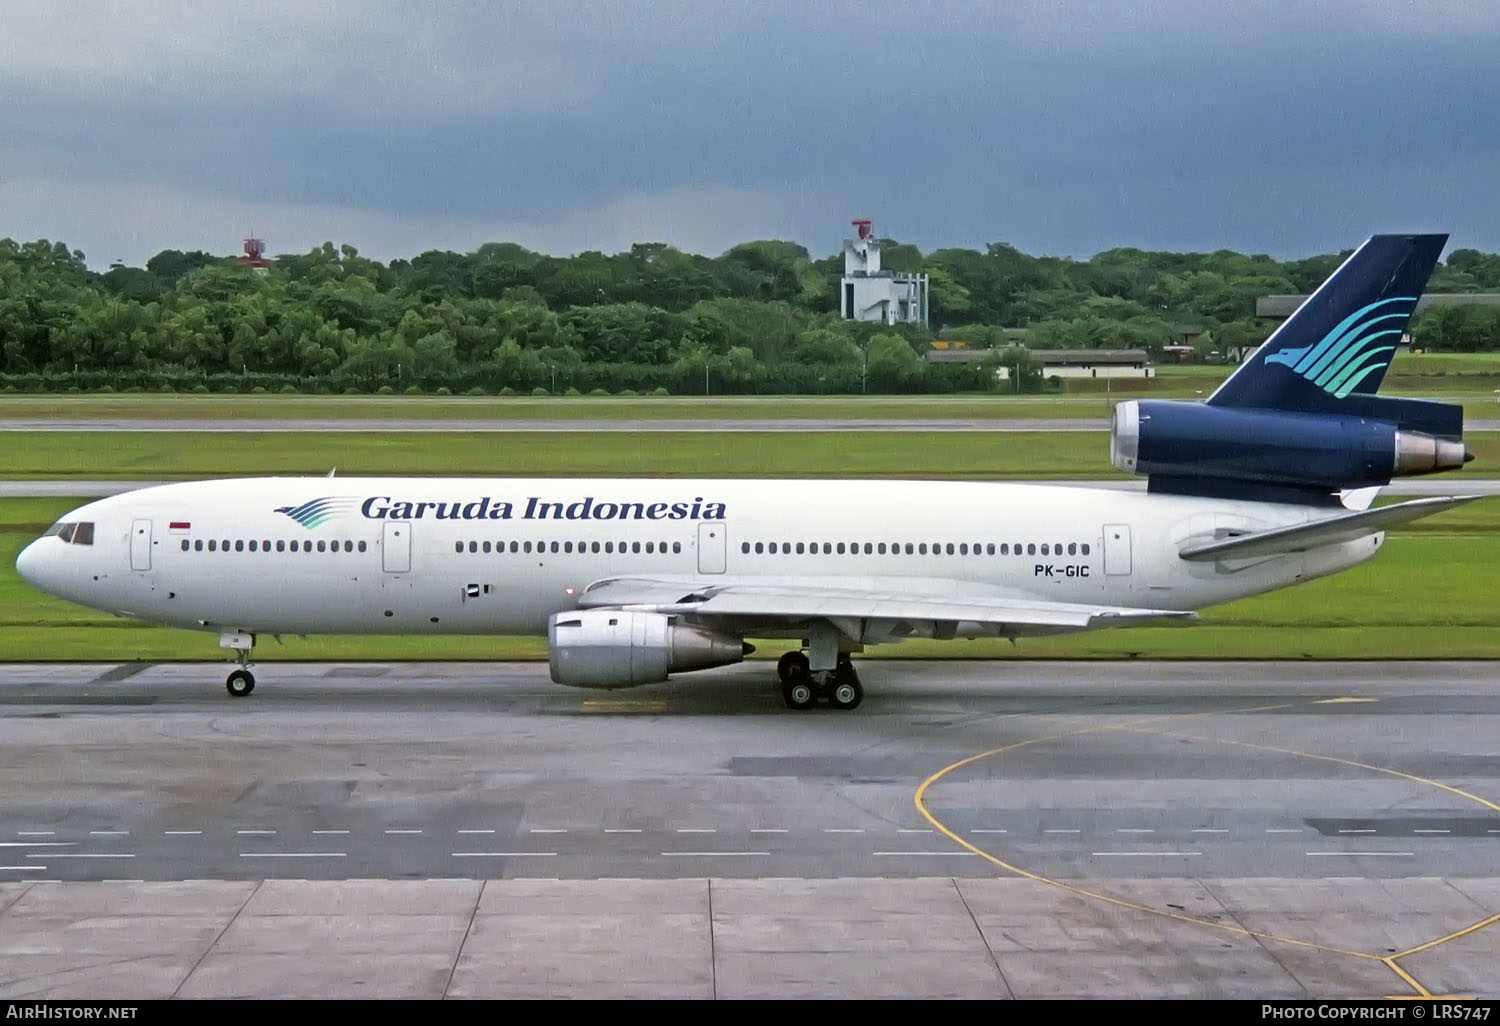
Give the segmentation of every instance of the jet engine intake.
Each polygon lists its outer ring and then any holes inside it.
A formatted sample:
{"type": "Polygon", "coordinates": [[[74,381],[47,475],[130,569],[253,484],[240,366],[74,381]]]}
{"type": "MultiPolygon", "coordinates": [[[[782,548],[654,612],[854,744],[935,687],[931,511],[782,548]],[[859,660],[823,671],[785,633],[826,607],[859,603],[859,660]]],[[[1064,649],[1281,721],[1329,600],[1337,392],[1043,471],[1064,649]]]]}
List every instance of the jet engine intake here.
{"type": "Polygon", "coordinates": [[[681,622],[679,617],[650,612],[597,609],[554,614],[548,621],[549,662],[551,678],[556,683],[579,687],[609,689],[632,687],[666,680],[670,673],[710,668],[739,662],[754,649],[739,638],[681,622]]]}

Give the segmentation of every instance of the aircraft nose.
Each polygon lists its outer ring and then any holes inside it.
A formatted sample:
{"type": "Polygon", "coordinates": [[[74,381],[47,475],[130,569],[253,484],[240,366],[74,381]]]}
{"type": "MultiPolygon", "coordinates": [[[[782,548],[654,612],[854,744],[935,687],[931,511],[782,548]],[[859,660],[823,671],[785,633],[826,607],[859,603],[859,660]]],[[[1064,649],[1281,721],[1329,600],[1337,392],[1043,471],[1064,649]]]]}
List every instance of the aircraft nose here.
{"type": "Polygon", "coordinates": [[[45,557],[42,551],[42,544],[43,540],[39,539],[26,546],[19,554],[16,561],[16,569],[19,576],[30,585],[42,590],[46,590],[42,580],[45,557]]]}

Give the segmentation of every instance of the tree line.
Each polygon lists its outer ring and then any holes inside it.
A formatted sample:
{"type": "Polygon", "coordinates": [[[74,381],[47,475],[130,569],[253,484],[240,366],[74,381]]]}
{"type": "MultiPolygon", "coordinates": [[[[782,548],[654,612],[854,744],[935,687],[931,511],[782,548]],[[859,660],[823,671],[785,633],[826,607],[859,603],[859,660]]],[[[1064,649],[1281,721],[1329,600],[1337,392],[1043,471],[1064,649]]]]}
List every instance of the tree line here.
{"type": "MultiPolygon", "coordinates": [[[[435,250],[385,264],[329,242],[304,254],[277,255],[263,274],[232,258],[166,249],[139,267],[90,271],[83,254],[59,242],[0,239],[0,386],[30,390],[124,388],[220,391],[373,391],[799,393],[966,391],[993,387],[993,364],[929,364],[923,356],[937,335],[978,349],[1023,340],[1028,348],[1143,348],[1155,355],[1177,338],[1193,338],[1203,360],[1262,341],[1275,324],[1254,319],[1253,300],[1264,293],[1309,293],[1337,266],[1345,253],[1282,262],[1223,250],[1208,254],[1112,249],[1085,260],[1029,255],[1001,242],[980,251],[948,248],[923,254],[917,247],[886,240],[881,253],[884,267],[930,275],[932,325],[916,327],[845,322],[836,315],[843,255],[814,259],[803,246],[781,241],[748,241],[712,258],[658,244],[636,244],[627,252],[553,257],[510,243],[488,243],[469,254],[435,250]]],[[[1412,327],[1415,342],[1430,350],[1472,352],[1500,347],[1500,310],[1485,306],[1425,310],[1412,327]]],[[[1436,271],[1429,291],[1500,291],[1500,255],[1457,249],[1436,271]]]]}

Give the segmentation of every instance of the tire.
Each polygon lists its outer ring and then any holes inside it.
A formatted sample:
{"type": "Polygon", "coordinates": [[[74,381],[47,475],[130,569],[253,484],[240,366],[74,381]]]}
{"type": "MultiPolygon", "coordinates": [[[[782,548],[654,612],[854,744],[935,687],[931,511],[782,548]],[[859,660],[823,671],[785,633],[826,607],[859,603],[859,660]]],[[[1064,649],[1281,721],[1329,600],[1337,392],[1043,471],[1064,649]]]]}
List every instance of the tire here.
{"type": "Polygon", "coordinates": [[[226,689],[231,696],[238,698],[246,697],[253,691],[255,684],[254,677],[248,670],[238,669],[229,674],[226,683],[226,689]]]}
{"type": "Polygon", "coordinates": [[[785,703],[789,708],[800,711],[815,708],[818,698],[818,689],[811,677],[805,673],[797,673],[783,684],[783,695],[785,703]]]}
{"type": "Polygon", "coordinates": [[[851,710],[859,706],[863,697],[863,688],[857,679],[852,677],[842,677],[830,685],[827,690],[827,700],[830,707],[840,710],[851,710]]]}
{"type": "Polygon", "coordinates": [[[778,659],[777,668],[778,677],[784,685],[792,679],[794,672],[799,670],[804,674],[809,673],[809,661],[807,656],[799,650],[793,650],[784,654],[778,659]]]}

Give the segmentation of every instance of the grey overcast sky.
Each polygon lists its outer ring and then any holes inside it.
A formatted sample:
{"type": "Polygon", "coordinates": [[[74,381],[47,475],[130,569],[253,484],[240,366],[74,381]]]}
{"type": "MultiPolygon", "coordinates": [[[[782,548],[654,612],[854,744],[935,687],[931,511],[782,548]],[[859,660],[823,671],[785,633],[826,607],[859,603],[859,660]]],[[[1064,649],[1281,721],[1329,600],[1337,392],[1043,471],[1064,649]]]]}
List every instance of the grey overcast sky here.
{"type": "Polygon", "coordinates": [[[300,251],[330,239],[382,259],[506,239],[558,255],[658,240],[710,255],[751,238],[796,239],[817,255],[836,252],[853,216],[874,217],[878,231],[929,249],[1007,241],[1028,252],[1085,256],[1112,246],[1266,252],[1283,257],[1343,250],[1375,231],[1450,231],[1453,245],[1500,250],[1500,3],[1495,0],[904,0],[574,0],[417,3],[368,0],[5,0],[0,12],[0,237],[64,240],[101,268],[117,258],[136,265],[164,247],[231,253],[252,229],[276,252],[300,251]]]}

